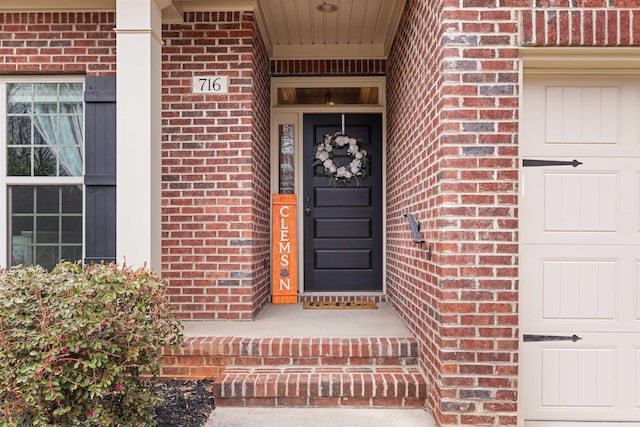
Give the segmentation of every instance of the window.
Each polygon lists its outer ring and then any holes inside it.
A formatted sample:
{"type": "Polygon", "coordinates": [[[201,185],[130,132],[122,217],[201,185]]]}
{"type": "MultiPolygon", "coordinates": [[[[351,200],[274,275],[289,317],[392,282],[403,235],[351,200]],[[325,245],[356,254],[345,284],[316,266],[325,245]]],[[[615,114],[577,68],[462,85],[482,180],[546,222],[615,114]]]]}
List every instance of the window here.
{"type": "Polygon", "coordinates": [[[50,270],[61,259],[73,261],[83,259],[83,150],[84,143],[83,128],[84,124],[83,83],[76,81],[27,81],[0,82],[4,111],[4,131],[0,137],[7,162],[1,168],[2,192],[7,208],[5,218],[8,252],[0,261],[0,265],[4,265],[6,259],[9,265],[26,264],[38,264],[50,270]]]}
{"type": "Polygon", "coordinates": [[[279,194],[295,194],[295,124],[283,124],[278,126],[279,134],[279,148],[280,152],[279,157],[279,194]]]}
{"type": "Polygon", "coordinates": [[[300,87],[296,88],[290,87],[282,87],[277,89],[277,95],[278,105],[317,105],[322,104],[330,106],[337,105],[379,105],[378,87],[329,87],[325,88],[317,87],[300,87]]]}

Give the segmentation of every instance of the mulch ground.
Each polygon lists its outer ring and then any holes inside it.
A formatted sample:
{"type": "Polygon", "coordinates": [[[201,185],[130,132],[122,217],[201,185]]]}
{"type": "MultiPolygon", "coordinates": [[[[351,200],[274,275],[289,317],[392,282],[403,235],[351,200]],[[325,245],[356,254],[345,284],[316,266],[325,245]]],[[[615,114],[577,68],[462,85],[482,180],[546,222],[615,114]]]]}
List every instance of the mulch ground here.
{"type": "MultiPolygon", "coordinates": [[[[213,396],[213,381],[206,380],[188,381],[169,380],[157,384],[154,389],[155,392],[163,397],[162,403],[157,406],[155,412],[155,419],[157,423],[157,427],[201,427],[206,421],[211,413],[215,408],[213,396]]],[[[0,422],[3,418],[3,414],[0,408],[0,422]]]]}
{"type": "Polygon", "coordinates": [[[157,427],[201,427],[206,421],[210,414],[215,408],[212,389],[214,383],[208,380],[186,381],[171,380],[159,383],[155,388],[156,393],[162,395],[164,399],[163,403],[156,408],[156,415],[157,427]]]}

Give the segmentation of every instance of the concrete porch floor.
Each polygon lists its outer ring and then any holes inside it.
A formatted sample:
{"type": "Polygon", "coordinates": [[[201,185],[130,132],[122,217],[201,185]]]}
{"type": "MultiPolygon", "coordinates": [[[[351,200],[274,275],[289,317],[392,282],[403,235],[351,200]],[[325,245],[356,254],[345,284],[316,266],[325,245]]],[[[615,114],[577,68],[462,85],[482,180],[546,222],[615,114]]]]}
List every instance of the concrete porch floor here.
{"type": "Polygon", "coordinates": [[[389,303],[378,303],[378,309],[342,309],[338,310],[330,309],[304,309],[301,303],[276,305],[268,304],[261,310],[254,321],[183,321],[185,337],[222,336],[231,336],[255,338],[272,337],[321,337],[343,338],[366,337],[412,337],[411,333],[402,322],[389,303]]]}

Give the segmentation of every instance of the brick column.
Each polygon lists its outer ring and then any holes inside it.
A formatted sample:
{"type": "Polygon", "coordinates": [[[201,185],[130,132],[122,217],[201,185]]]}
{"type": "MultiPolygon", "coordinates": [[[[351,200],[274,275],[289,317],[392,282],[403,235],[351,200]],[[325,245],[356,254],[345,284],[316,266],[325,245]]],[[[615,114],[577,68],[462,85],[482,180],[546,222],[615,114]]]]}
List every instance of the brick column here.
{"type": "Polygon", "coordinates": [[[265,47],[255,24],[252,10],[229,12],[185,12],[183,23],[173,23],[164,25],[163,72],[163,248],[162,276],[170,281],[171,302],[183,319],[250,320],[267,301],[269,296],[270,134],[270,88],[269,63],[265,47]],[[229,94],[194,94],[191,90],[191,77],[208,75],[227,76],[229,80],[229,94]]]}
{"type": "Polygon", "coordinates": [[[389,59],[388,170],[388,187],[394,190],[388,197],[388,278],[390,298],[421,343],[421,362],[431,382],[429,402],[439,426],[476,425],[515,425],[517,421],[518,314],[517,269],[517,153],[518,83],[517,28],[512,11],[496,8],[496,2],[474,2],[409,0],[389,59]],[[411,241],[403,213],[413,213],[423,226],[424,237],[435,251],[431,260],[411,241]]]}

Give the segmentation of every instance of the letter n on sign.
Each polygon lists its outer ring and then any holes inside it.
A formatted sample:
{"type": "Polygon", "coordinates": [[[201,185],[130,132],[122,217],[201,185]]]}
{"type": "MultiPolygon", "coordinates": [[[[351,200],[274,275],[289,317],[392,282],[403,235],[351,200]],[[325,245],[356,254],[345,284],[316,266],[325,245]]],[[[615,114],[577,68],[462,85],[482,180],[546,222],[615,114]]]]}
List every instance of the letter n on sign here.
{"type": "Polygon", "coordinates": [[[272,303],[277,304],[297,304],[297,256],[296,211],[296,196],[292,194],[274,194],[272,202],[272,303]]]}

